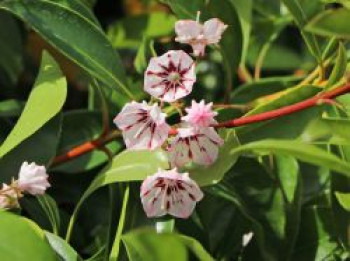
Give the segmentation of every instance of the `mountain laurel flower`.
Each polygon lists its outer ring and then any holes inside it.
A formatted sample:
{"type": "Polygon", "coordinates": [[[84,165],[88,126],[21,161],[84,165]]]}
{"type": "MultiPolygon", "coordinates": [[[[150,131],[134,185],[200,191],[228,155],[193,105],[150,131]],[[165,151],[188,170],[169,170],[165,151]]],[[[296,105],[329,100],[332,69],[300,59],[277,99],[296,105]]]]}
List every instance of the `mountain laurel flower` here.
{"type": "Polygon", "coordinates": [[[120,130],[122,130],[123,137],[127,148],[130,149],[139,150],[144,149],[153,150],[160,147],[168,137],[170,126],[165,122],[166,114],[161,112],[161,110],[157,104],[149,105],[144,101],[143,103],[138,103],[134,101],[125,105],[120,113],[115,117],[114,122],[120,130]]]}
{"type": "Polygon", "coordinates": [[[197,202],[203,198],[203,194],[198,185],[191,179],[189,177],[188,173],[178,173],[177,169],[176,168],[167,171],[159,169],[157,173],[146,178],[142,184],[140,193],[141,199],[145,212],[148,217],[159,217],[168,214],[180,218],[187,218],[192,214],[197,202]]]}
{"type": "Polygon", "coordinates": [[[5,209],[14,208],[18,207],[18,196],[19,196],[15,189],[10,186],[6,185],[8,184],[3,184],[2,188],[0,191],[0,209],[5,209]]]}
{"type": "Polygon", "coordinates": [[[190,44],[192,47],[195,56],[204,56],[205,50],[206,45],[217,44],[221,39],[222,34],[226,30],[227,26],[223,22],[216,18],[214,18],[207,21],[203,25],[196,21],[190,20],[181,20],[177,21],[175,25],[175,29],[177,36],[175,40],[181,43],[190,44]]]}
{"type": "Polygon", "coordinates": [[[192,104],[190,108],[184,108],[187,113],[187,115],[183,117],[182,116],[182,120],[194,126],[203,127],[208,127],[212,124],[216,124],[217,122],[214,118],[217,114],[217,112],[212,111],[212,103],[205,104],[203,99],[200,103],[195,102],[197,101],[192,100],[192,104]]]}
{"type": "Polygon", "coordinates": [[[173,166],[180,167],[192,161],[197,164],[202,165],[210,165],[215,162],[218,156],[218,149],[223,143],[223,141],[217,133],[214,128],[210,127],[203,128],[191,127],[186,128],[179,128],[177,136],[173,140],[168,148],[169,156],[170,161],[173,166]]]}
{"type": "Polygon", "coordinates": [[[144,90],[151,95],[165,102],[173,102],[186,96],[192,92],[193,85],[196,80],[195,69],[195,64],[192,58],[188,54],[180,50],[178,51],[170,51],[159,57],[152,58],[145,72],[144,85],[144,90]]]}
{"type": "Polygon", "coordinates": [[[36,165],[35,163],[28,164],[28,162],[24,162],[21,167],[20,169],[19,176],[17,183],[19,189],[23,191],[27,192],[33,195],[39,195],[44,194],[46,190],[50,185],[48,181],[48,175],[46,172],[46,168],[43,166],[36,165]]]}

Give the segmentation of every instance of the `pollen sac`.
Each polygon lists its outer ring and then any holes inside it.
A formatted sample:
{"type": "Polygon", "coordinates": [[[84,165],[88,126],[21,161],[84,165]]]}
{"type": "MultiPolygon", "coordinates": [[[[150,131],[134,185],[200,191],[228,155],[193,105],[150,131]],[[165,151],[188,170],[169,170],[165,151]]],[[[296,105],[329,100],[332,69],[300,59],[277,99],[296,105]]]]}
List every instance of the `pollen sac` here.
{"type": "Polygon", "coordinates": [[[153,58],[151,59],[146,71],[144,81],[144,90],[154,97],[166,102],[173,102],[188,95],[192,92],[193,85],[196,80],[195,69],[195,65],[193,59],[186,53],[180,50],[181,51],[170,51],[159,57],[153,58]]]}
{"type": "Polygon", "coordinates": [[[160,147],[165,141],[167,139],[170,127],[165,120],[166,114],[161,112],[161,110],[157,104],[149,105],[145,102],[142,103],[132,102],[126,104],[120,113],[115,117],[114,122],[122,132],[125,144],[128,149],[140,150],[144,149],[153,150],[160,147]]]}
{"type": "Polygon", "coordinates": [[[179,173],[175,167],[174,169],[166,171],[161,169],[155,174],[146,178],[142,184],[141,187],[140,195],[145,212],[148,217],[159,217],[168,214],[180,218],[187,218],[192,214],[197,202],[203,198],[203,193],[195,182],[189,178],[188,173],[179,173]]]}
{"type": "Polygon", "coordinates": [[[177,36],[175,40],[181,43],[189,44],[192,46],[193,52],[195,56],[204,56],[205,50],[206,45],[217,44],[221,39],[223,33],[227,27],[223,22],[216,18],[214,18],[205,22],[203,25],[196,21],[190,20],[179,20],[175,25],[175,29],[177,36]]]}
{"type": "Polygon", "coordinates": [[[190,162],[193,162],[200,165],[210,165],[215,162],[218,156],[218,152],[219,146],[223,145],[223,141],[217,133],[214,128],[210,127],[203,128],[193,127],[189,127],[187,128],[179,128],[177,135],[171,143],[168,149],[170,161],[173,166],[180,167],[190,162]]]}

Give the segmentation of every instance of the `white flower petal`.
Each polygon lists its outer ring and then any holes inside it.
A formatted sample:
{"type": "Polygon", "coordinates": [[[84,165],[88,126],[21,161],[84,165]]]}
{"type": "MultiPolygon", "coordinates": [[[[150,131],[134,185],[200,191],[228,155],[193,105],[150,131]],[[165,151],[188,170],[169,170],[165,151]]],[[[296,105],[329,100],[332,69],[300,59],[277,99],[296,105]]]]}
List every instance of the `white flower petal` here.
{"type": "Polygon", "coordinates": [[[204,30],[204,36],[207,42],[207,44],[215,44],[219,42],[223,33],[227,27],[223,22],[216,18],[214,18],[209,20],[204,23],[204,27],[203,32],[204,30]]]}

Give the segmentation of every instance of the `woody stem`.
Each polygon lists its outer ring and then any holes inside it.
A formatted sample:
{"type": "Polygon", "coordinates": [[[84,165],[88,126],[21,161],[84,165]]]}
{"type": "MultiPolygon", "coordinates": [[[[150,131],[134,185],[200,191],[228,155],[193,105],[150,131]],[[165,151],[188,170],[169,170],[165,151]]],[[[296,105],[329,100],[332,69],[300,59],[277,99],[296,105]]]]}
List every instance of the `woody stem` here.
{"type": "MultiPolygon", "coordinates": [[[[212,127],[219,128],[229,128],[241,126],[269,120],[277,118],[307,109],[314,106],[321,104],[323,101],[333,99],[339,96],[350,92],[350,84],[346,84],[342,86],[328,91],[327,91],[305,100],[297,103],[274,110],[253,115],[246,116],[212,125],[212,127]]],[[[68,161],[78,157],[94,150],[102,147],[106,144],[119,137],[121,133],[115,130],[106,135],[97,139],[87,142],[76,147],[72,149],[66,153],[58,156],[52,161],[52,166],[60,164],[68,161]]],[[[172,128],[169,133],[171,135],[177,135],[177,128],[172,128]]],[[[330,104],[328,102],[324,104],[330,104]]]]}

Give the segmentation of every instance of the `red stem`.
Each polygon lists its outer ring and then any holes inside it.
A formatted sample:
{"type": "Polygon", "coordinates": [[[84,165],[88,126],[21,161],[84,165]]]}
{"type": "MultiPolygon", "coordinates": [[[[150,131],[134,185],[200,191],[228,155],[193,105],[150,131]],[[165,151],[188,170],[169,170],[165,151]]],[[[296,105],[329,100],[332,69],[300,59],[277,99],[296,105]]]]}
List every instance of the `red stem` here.
{"type": "MultiPolygon", "coordinates": [[[[249,116],[243,116],[243,117],[231,120],[213,125],[212,127],[219,128],[228,128],[241,126],[264,121],[280,117],[294,113],[311,107],[319,104],[325,101],[325,103],[329,104],[329,100],[346,93],[350,92],[350,84],[346,84],[346,85],[317,95],[313,97],[297,103],[292,105],[286,106],[278,109],[249,116]]],[[[120,136],[120,131],[114,131],[106,136],[87,142],[72,149],[66,153],[58,156],[53,160],[52,165],[56,165],[70,160],[76,158],[89,152],[93,150],[104,146],[104,145],[120,136]]],[[[174,128],[169,131],[169,135],[176,135],[178,131],[174,128]]]]}

